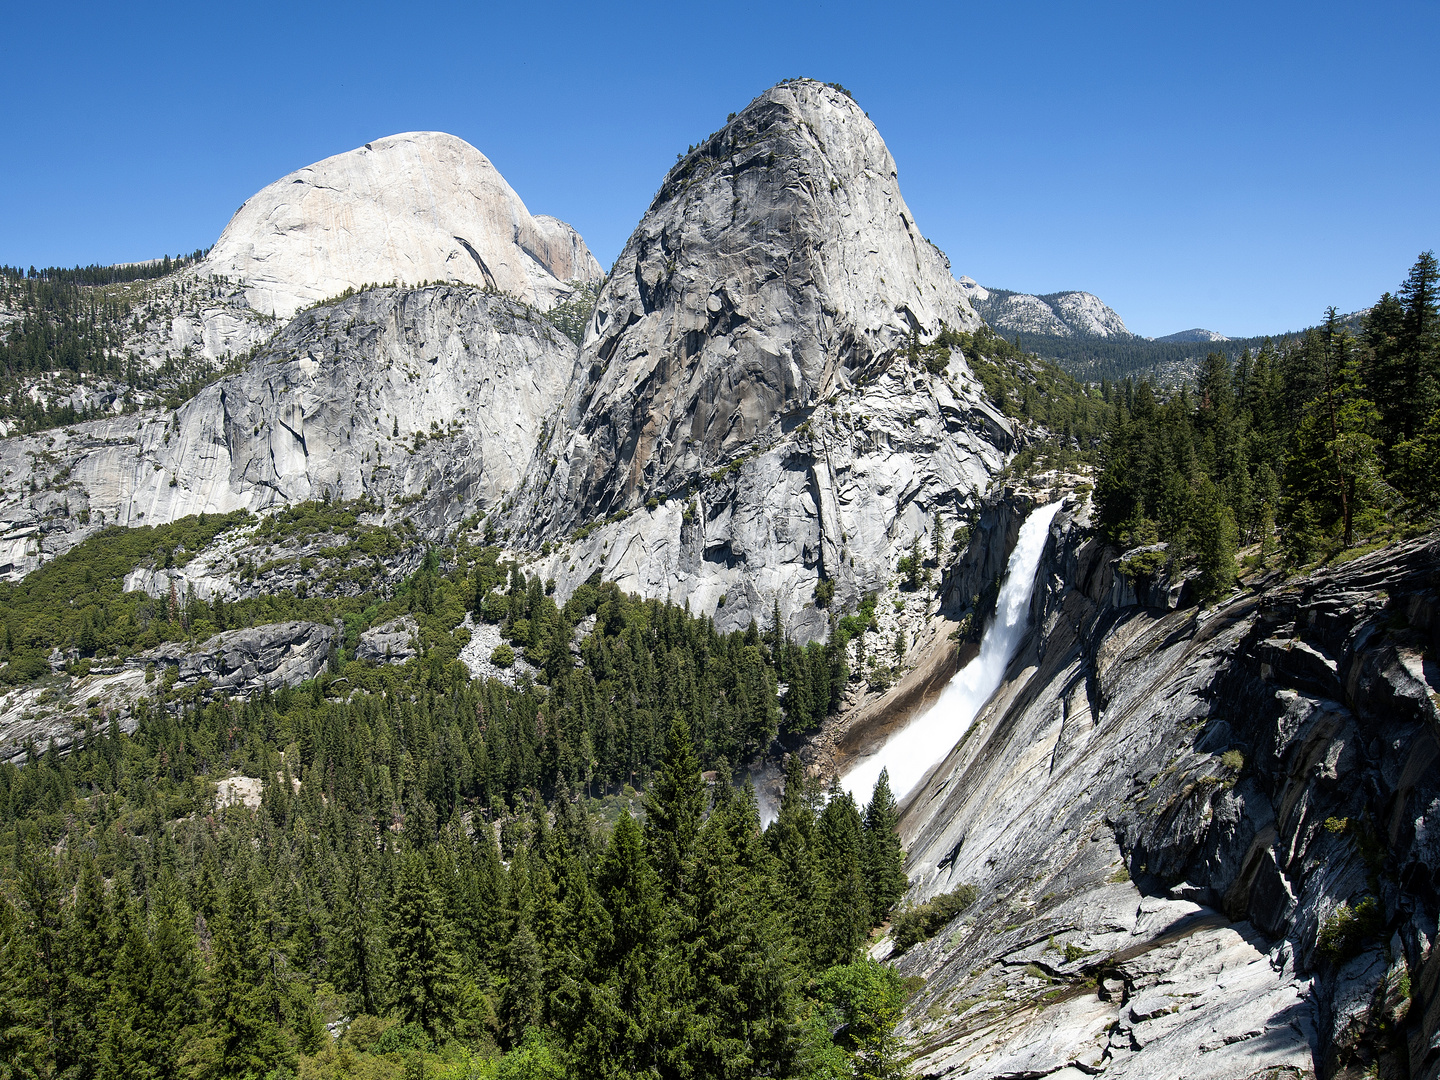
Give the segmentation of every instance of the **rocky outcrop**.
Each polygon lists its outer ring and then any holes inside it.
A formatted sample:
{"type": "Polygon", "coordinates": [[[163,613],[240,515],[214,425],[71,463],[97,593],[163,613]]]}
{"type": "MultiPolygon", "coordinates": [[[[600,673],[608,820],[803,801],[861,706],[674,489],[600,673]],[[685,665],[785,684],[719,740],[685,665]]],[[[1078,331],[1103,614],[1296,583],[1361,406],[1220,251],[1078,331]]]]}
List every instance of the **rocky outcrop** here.
{"type": "Polygon", "coordinates": [[[516,193],[483,154],[457,137],[440,132],[413,132],[383,138],[293,172],[256,193],[241,206],[197,271],[201,276],[216,275],[243,283],[249,308],[287,320],[300,308],[369,284],[465,283],[497,290],[544,309],[570,293],[569,281],[599,282],[603,272],[573,228],[549,216],[532,217],[516,193]]]}
{"type": "Polygon", "coordinates": [[[360,660],[378,663],[401,664],[419,655],[418,640],[419,628],[412,616],[403,616],[362,632],[359,636],[355,656],[360,660]]]}
{"type": "Polygon", "coordinates": [[[980,899],[940,935],[897,959],[903,973],[925,975],[927,990],[910,1006],[910,1028],[926,1075],[1016,1076],[1071,1075],[1247,1077],[1275,1069],[1328,1076],[1378,1063],[1384,1075],[1435,1076],[1438,963],[1431,958],[1440,872],[1427,837],[1440,789],[1434,769],[1440,680],[1432,669],[1440,623],[1440,539],[1414,541],[1299,581],[1260,583],[1208,611],[1139,606],[1117,589],[1117,556],[1087,534],[1083,513],[1058,517],[1033,604],[1036,629],[989,706],[903,810],[914,900],[973,883],[980,899]]]}
{"type": "Polygon", "coordinates": [[[527,662],[519,649],[512,649],[515,658],[509,665],[501,666],[492,662],[491,657],[499,645],[506,644],[500,626],[482,621],[477,624],[467,612],[462,627],[471,635],[469,640],[460,650],[458,658],[474,679],[496,679],[512,687],[520,684],[523,679],[533,683],[541,673],[539,669],[527,662]]]}
{"type": "Polygon", "coordinates": [[[338,636],[334,627],[309,622],[294,621],[223,632],[194,647],[186,643],[170,643],[130,658],[128,666],[174,666],[177,670],[174,688],[183,690],[205,680],[213,691],[231,696],[297,684],[316,677],[324,668],[338,636]]]}
{"type": "Polygon", "coordinates": [[[1165,343],[1220,342],[1231,340],[1227,337],[1217,332],[1201,328],[1194,328],[1183,331],[1155,338],[1155,341],[1165,343]]]}
{"type": "Polygon", "coordinates": [[[574,364],[575,345],[521,303],[471,287],[434,286],[422,290],[378,289],[301,314],[241,372],[211,385],[174,412],[151,411],[0,442],[0,472],[7,472],[0,500],[0,568],[14,578],[106,525],[157,525],[190,514],[262,509],[309,499],[370,497],[419,526],[437,533],[516,490],[574,364]]]}
{"type": "Polygon", "coordinates": [[[929,338],[945,323],[965,330],[977,324],[943,255],[923,238],[900,194],[895,164],[873,124],[846,95],[808,79],[773,87],[675,165],[627,244],[599,299],[551,447],[560,460],[543,478],[553,496],[532,506],[532,528],[548,535],[565,532],[588,517],[635,509],[653,495],[673,494],[699,472],[723,464],[753,444],[803,420],[800,412],[862,378],[914,334],[929,338]]]}
{"type": "Polygon", "coordinates": [[[852,606],[866,591],[885,590],[894,579],[897,561],[917,539],[927,553],[934,547],[937,515],[946,540],[1002,466],[1014,438],[1012,426],[961,376],[932,375],[901,354],[871,380],[803,412],[804,419],[722,468],[696,476],[689,490],[580,532],[556,552],[531,564],[543,578],[554,578],[563,597],[595,572],[628,590],[690,604],[691,610],[713,615],[721,629],[744,628],[752,618],[768,627],[777,604],[788,631],[803,640],[823,633],[828,613],[814,602],[819,581],[834,581],[836,607],[852,606]]]}
{"type": "Polygon", "coordinates": [[[311,680],[324,669],[339,635],[333,627],[297,620],[224,632],[198,644],[172,642],[134,655],[109,667],[96,663],[86,675],[53,677],[0,694],[0,760],[23,761],[29,747],[40,753],[51,747],[63,752],[93,733],[106,731],[112,723],[118,731],[130,734],[137,728],[136,702],[157,694],[164,686],[181,692],[201,685],[206,697],[236,697],[311,680]],[[173,668],[173,677],[164,676],[165,668],[173,668]]]}

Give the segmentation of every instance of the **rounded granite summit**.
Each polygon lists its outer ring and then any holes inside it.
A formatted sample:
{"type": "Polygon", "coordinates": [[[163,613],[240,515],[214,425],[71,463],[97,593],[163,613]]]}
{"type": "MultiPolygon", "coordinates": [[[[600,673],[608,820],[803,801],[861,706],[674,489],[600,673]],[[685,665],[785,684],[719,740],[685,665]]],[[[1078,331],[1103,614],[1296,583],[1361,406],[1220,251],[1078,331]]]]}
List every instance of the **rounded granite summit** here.
{"type": "Polygon", "coordinates": [[[411,132],[380,139],[295,171],[262,189],[240,207],[201,266],[201,272],[224,275],[245,284],[248,303],[256,311],[284,319],[310,304],[368,284],[415,284],[431,281],[473,284],[503,292],[545,310],[570,293],[570,281],[600,282],[604,274],[574,228],[550,216],[534,216],[485,155],[461,139],[443,132],[411,132]]]}

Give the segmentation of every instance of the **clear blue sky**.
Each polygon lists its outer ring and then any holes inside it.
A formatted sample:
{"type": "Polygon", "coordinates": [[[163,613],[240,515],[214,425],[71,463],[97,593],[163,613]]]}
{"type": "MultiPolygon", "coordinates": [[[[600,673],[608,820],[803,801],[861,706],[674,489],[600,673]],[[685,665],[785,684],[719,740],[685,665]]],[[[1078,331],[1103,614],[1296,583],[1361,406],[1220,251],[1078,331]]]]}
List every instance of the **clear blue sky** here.
{"type": "Polygon", "coordinates": [[[1035,292],[1085,288],[1115,307],[1135,332],[1158,335],[1200,325],[1237,336],[1313,324],[1328,304],[1353,311],[1396,287],[1420,250],[1440,247],[1440,130],[1434,74],[1440,52],[1440,3],[1046,4],[707,3],[619,4],[41,4],[0,0],[0,65],[7,91],[0,117],[0,262],[27,266],[134,260],[211,244],[244,198],[288,171],[386,134],[425,128],[454,132],[487,153],[531,208],[574,223],[605,266],[615,258],[674,157],[775,81],[798,74],[846,84],[880,129],[899,164],[901,187],[923,231],[949,254],[956,271],[992,285],[1035,292]]]}

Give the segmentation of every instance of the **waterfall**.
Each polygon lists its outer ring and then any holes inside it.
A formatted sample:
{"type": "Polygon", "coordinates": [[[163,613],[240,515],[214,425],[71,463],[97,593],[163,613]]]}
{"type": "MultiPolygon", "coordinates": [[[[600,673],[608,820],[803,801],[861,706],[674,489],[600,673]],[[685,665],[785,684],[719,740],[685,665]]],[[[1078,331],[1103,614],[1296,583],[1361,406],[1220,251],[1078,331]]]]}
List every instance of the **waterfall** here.
{"type": "Polygon", "coordinates": [[[1027,628],[1029,608],[1039,564],[1051,522],[1061,505],[1059,501],[1034,509],[1022,524],[997,600],[995,615],[985,630],[977,657],[953,676],[934,705],[888,739],[876,752],[858,762],[840,781],[862,807],[868,801],[882,768],[888,768],[890,786],[897,799],[903,798],[959,741],[976,715],[1000,685],[1006,669],[1027,628]]]}

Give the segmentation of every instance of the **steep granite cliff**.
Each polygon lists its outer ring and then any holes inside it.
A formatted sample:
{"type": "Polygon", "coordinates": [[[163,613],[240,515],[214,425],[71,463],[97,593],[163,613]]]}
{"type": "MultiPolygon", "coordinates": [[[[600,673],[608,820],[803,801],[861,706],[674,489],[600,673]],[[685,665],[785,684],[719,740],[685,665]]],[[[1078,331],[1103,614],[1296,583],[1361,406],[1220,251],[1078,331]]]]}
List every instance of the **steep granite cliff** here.
{"type": "Polygon", "coordinates": [[[841,600],[883,584],[903,548],[930,532],[936,513],[953,524],[970,492],[983,488],[1013,443],[1014,431],[990,406],[958,352],[944,371],[928,371],[905,349],[914,340],[929,340],[944,326],[969,330],[979,325],[943,255],[923,238],[899,192],[894,162],[870,119],[845,94],[801,79],[767,91],[674,166],[603,288],[553,435],[540,455],[514,519],[526,542],[561,542],[590,521],[611,518],[541,566],[565,593],[596,570],[632,590],[688,601],[727,627],[767,618],[776,603],[793,632],[810,637],[825,624],[811,597],[820,579],[834,580],[841,600]]]}
{"type": "Polygon", "coordinates": [[[422,290],[378,289],[300,315],[239,374],[210,385],[173,413],[156,410],[0,442],[5,487],[0,493],[0,569],[17,577],[103,526],[157,524],[194,513],[255,509],[323,497],[352,499],[366,494],[434,532],[491,505],[520,485],[554,402],[560,398],[574,363],[575,345],[519,302],[466,286],[432,286],[422,290]]]}

